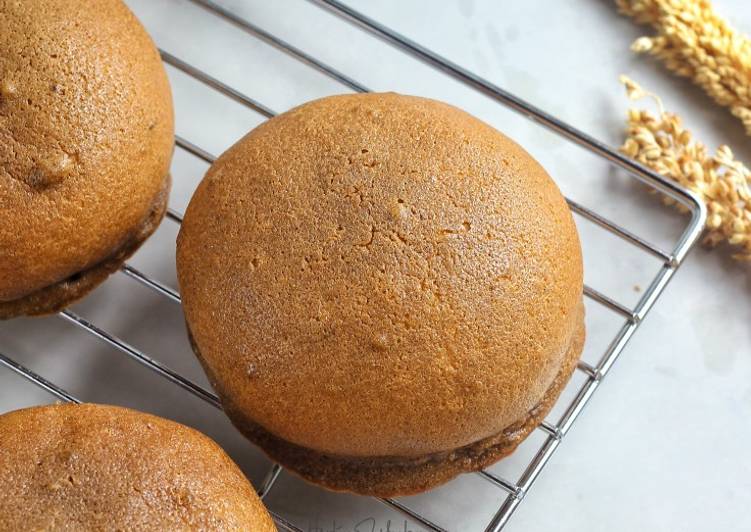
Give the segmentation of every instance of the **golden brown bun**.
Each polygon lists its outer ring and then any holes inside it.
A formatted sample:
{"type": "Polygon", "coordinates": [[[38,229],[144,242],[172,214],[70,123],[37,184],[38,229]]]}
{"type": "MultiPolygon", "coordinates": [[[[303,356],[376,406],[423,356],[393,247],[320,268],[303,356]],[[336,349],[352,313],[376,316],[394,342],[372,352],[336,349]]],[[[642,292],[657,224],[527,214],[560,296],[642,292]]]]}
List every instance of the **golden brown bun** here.
{"type": "Polygon", "coordinates": [[[91,404],[46,406],[20,410],[0,416],[0,531],[37,530],[202,530],[221,531],[250,530],[263,532],[276,530],[270,517],[244,475],[216,443],[197,431],[169,420],[123,408],[91,404]]]}
{"type": "Polygon", "coordinates": [[[278,439],[312,452],[342,459],[418,460],[477,444],[527,420],[550,392],[556,397],[555,376],[569,376],[583,339],[582,262],[578,236],[565,200],[541,166],[517,144],[484,123],[458,109],[436,101],[393,94],[335,96],[312,102],[265,122],[227,151],[211,168],[190,202],[178,240],[177,266],[186,319],[205,368],[235,423],[241,427],[255,424],[278,439]]]}
{"type": "MultiPolygon", "coordinates": [[[[173,114],[169,84],[155,46],[135,17],[120,0],[99,0],[94,4],[80,0],[0,0],[0,193],[0,304],[19,300],[89,269],[135,246],[156,227],[163,211],[173,144],[173,114]]],[[[66,292],[69,300],[84,294],[66,292]]]]}

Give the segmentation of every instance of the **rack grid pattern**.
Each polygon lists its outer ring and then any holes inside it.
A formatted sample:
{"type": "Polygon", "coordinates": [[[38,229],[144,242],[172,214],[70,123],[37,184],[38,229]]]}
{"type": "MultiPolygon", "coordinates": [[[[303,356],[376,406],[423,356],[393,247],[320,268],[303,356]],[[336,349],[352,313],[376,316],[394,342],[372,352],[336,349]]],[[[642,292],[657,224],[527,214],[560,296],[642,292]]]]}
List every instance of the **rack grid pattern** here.
{"type": "MultiPolygon", "coordinates": [[[[665,250],[634,234],[584,206],[569,199],[568,204],[573,212],[609,231],[642,251],[658,258],[662,265],[636,305],[631,308],[585,285],[584,295],[621,317],[623,324],[595,365],[580,360],[577,368],[586,377],[575,396],[556,422],[544,421],[539,428],[547,438],[518,479],[510,480],[488,471],[476,473],[500,490],[498,510],[485,528],[486,532],[498,532],[505,526],[604,378],[701,233],[706,217],[704,206],[694,195],[615,151],[611,148],[484,79],[336,0],[307,0],[378,38],[548,129],[624,170],[647,185],[684,205],[690,213],[689,221],[671,250],[665,250]]],[[[220,410],[221,405],[217,396],[119,338],[69,310],[63,310],[59,316],[180,387],[220,410]]],[[[211,0],[188,0],[207,11],[309,66],[356,92],[368,92],[367,88],[352,78],[226,9],[211,0]]],[[[259,102],[167,52],[160,50],[163,61],[211,88],[267,118],[273,117],[276,113],[259,102]]],[[[64,402],[80,401],[60,387],[0,352],[0,364],[24,377],[64,402]]],[[[121,272],[177,304],[181,301],[178,292],[127,264],[123,264],[121,272]]],[[[382,503],[403,514],[428,530],[441,531],[445,529],[395,499],[379,499],[382,503]]],[[[176,146],[209,164],[215,160],[214,156],[178,135],[175,140],[176,146]]],[[[272,490],[281,471],[281,466],[272,465],[257,491],[263,499],[272,490]]],[[[283,516],[274,514],[275,521],[282,530],[303,532],[283,516]]],[[[181,214],[170,209],[166,218],[178,224],[183,220],[181,214]]]]}

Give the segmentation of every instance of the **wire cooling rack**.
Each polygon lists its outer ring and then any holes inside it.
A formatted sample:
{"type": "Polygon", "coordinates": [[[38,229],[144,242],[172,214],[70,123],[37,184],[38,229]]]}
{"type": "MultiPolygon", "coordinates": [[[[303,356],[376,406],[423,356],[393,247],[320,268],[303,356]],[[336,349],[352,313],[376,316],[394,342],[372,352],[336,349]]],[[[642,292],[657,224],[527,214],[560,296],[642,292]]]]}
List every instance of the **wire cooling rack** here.
{"type": "MultiPolygon", "coordinates": [[[[308,0],[311,2],[434,68],[613,164],[657,191],[672,198],[686,207],[690,214],[689,221],[671,249],[665,250],[636,235],[590,209],[569,199],[568,203],[573,212],[615,235],[636,248],[659,259],[661,265],[635,306],[629,307],[585,284],[584,295],[624,320],[619,330],[596,363],[579,362],[578,369],[585,377],[573,399],[565,407],[559,420],[542,422],[538,430],[544,434],[545,441],[517,479],[509,479],[487,470],[476,473],[499,489],[499,507],[485,528],[486,532],[497,532],[504,527],[569,431],[650,309],[654,304],[701,233],[706,215],[703,205],[692,194],[622,155],[600,142],[484,79],[336,0],[308,0]]],[[[216,395],[113,334],[68,309],[58,314],[65,320],[218,409],[222,406],[216,395]]],[[[367,87],[315,57],[268,32],[210,0],[188,0],[209,12],[356,92],[368,92],[367,87]]],[[[160,50],[163,61],[198,81],[267,118],[274,116],[274,112],[266,106],[164,50],[160,50]]],[[[75,402],[79,400],[59,386],[0,352],[0,363],[63,401],[75,402]]],[[[173,289],[125,263],[121,272],[175,303],[180,304],[180,295],[173,289]]],[[[379,499],[382,503],[401,513],[429,531],[442,531],[446,529],[396,499],[379,499]]],[[[174,141],[179,148],[208,163],[215,161],[213,155],[179,135],[174,141]]],[[[274,487],[281,470],[278,465],[272,465],[259,487],[259,495],[264,499],[274,487]]],[[[283,530],[298,531],[303,530],[283,515],[272,514],[277,524],[283,530]]],[[[168,220],[180,224],[182,215],[171,209],[167,213],[168,220]]]]}

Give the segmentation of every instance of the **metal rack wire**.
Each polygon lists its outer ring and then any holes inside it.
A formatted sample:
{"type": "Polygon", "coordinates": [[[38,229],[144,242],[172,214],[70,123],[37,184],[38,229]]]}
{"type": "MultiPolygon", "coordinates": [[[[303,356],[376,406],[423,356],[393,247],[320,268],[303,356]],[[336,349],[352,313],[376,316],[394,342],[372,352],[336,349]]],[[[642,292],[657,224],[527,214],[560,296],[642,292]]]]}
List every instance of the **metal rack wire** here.
{"type": "MultiPolygon", "coordinates": [[[[624,319],[621,327],[595,365],[580,360],[577,368],[586,378],[577,393],[556,422],[544,421],[538,429],[545,434],[545,441],[518,479],[510,480],[488,471],[476,473],[501,490],[499,508],[485,528],[486,532],[497,532],[502,529],[530,489],[606,375],[701,233],[706,215],[703,204],[689,192],[627,158],[600,142],[484,79],[336,0],[307,0],[368,32],[516,112],[619,167],[647,185],[685,205],[691,218],[671,250],[664,250],[591,210],[569,199],[568,203],[573,212],[596,224],[644,252],[662,261],[659,270],[635,306],[631,308],[585,285],[585,296],[624,319]]],[[[119,338],[69,310],[63,310],[59,316],[209,404],[221,410],[217,396],[119,338]]],[[[355,92],[369,91],[361,83],[210,0],[188,0],[207,11],[311,67],[355,92]]],[[[271,109],[164,50],[160,50],[163,61],[211,88],[267,118],[276,115],[271,109]]],[[[73,395],[0,352],[0,364],[24,377],[63,401],[80,402],[73,395]]],[[[120,271],[176,304],[180,304],[180,296],[175,290],[146,275],[126,263],[120,271]]],[[[381,499],[382,503],[412,519],[428,530],[443,531],[441,526],[394,499],[381,499]]],[[[212,155],[179,135],[175,140],[177,147],[208,163],[215,161],[212,155]]],[[[278,465],[272,465],[258,490],[262,499],[272,490],[281,470],[278,465]]],[[[275,521],[283,530],[302,531],[282,516],[274,514],[275,521]]],[[[169,209],[167,219],[179,224],[183,217],[178,213],[169,209]]]]}

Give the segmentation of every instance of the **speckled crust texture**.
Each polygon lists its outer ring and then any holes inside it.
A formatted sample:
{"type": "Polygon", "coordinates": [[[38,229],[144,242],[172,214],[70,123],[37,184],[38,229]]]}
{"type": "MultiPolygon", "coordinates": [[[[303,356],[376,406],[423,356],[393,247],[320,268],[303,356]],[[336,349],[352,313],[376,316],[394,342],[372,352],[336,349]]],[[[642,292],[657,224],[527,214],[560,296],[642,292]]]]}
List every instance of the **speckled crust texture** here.
{"type": "Polygon", "coordinates": [[[582,257],[577,233],[565,199],[542,167],[518,145],[486,124],[452,106],[428,99],[392,94],[330,96],[301,106],[263,123],[223,154],[208,172],[189,204],[178,239],[177,269],[186,318],[206,368],[234,411],[283,441],[327,455],[367,458],[383,456],[418,457],[455,450],[492,437],[522,419],[539,403],[559,373],[576,331],[582,297],[582,257]]]}
{"type": "Polygon", "coordinates": [[[171,181],[169,174],[164,181],[163,187],[156,197],[146,218],[136,229],[126,236],[122,244],[112,255],[96,265],[59,282],[12,301],[0,301],[0,319],[9,319],[20,316],[36,316],[58,312],[86,295],[120,267],[158,227],[166,212],[171,181]]]}
{"type": "MultiPolygon", "coordinates": [[[[218,382],[216,386],[222,400],[223,407],[237,428],[249,439],[261,447],[270,458],[306,480],[334,491],[341,491],[380,497],[392,497],[412,495],[434,488],[450,480],[459,474],[483,469],[512,453],[525,438],[543,421],[569,380],[577,365],[583,346],[585,335],[582,303],[582,314],[579,327],[567,352],[563,365],[543,397],[524,417],[498,433],[482,440],[451,451],[416,457],[352,457],[329,455],[299,446],[275,436],[249,418],[246,413],[235,407],[231,398],[222,393],[218,382]]],[[[202,358],[191,336],[191,344],[198,358],[202,358]]],[[[211,370],[203,363],[209,375],[211,370]]]]}
{"type": "Polygon", "coordinates": [[[270,517],[242,472],[214,442],[199,432],[171,421],[123,408],[100,405],[57,405],[24,409],[0,416],[0,531],[39,530],[135,530],[148,531],[183,530],[272,532],[276,530],[270,517]]]}
{"type": "MultiPolygon", "coordinates": [[[[71,300],[105,278],[111,266],[96,268],[118,254],[131,236],[140,232],[164,186],[173,149],[174,122],[169,84],[157,50],[144,29],[121,0],[97,0],[95,7],[83,0],[0,0],[0,193],[0,302],[16,301],[38,292],[71,300]],[[76,284],[64,281],[82,272],[90,272],[76,284]]],[[[41,311],[56,306],[43,302],[41,311]]],[[[28,305],[33,314],[36,304],[28,305]]]]}

